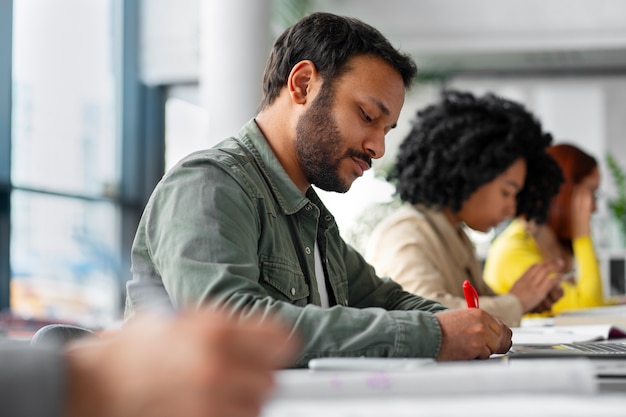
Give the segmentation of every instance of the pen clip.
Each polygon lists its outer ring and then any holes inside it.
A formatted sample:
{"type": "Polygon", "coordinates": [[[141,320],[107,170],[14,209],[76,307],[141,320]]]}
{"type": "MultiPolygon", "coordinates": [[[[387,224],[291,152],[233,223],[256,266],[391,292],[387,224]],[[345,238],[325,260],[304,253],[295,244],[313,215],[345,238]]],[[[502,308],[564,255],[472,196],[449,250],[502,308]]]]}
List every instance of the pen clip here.
{"type": "Polygon", "coordinates": [[[468,280],[463,281],[463,289],[468,309],[469,308],[479,308],[479,302],[478,293],[468,280]]]}

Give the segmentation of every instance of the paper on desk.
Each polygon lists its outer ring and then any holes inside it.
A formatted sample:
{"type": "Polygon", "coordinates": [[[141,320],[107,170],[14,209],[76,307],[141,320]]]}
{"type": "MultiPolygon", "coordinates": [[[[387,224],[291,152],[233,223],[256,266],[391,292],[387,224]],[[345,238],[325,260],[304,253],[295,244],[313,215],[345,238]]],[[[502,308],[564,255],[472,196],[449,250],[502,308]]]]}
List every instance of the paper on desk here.
{"type": "Polygon", "coordinates": [[[615,305],[605,306],[586,308],[576,309],[563,311],[556,316],[579,316],[577,317],[586,316],[594,316],[615,317],[619,317],[626,318],[626,304],[622,305],[615,305]]]}
{"type": "Polygon", "coordinates": [[[512,328],[513,334],[513,344],[558,344],[565,343],[582,342],[598,340],[605,340],[612,338],[626,337],[626,331],[610,324],[592,324],[588,325],[557,326],[541,327],[520,327],[512,328]]]}
{"type": "Polygon", "coordinates": [[[395,397],[475,395],[502,393],[592,393],[597,391],[594,368],[588,360],[582,359],[517,361],[509,362],[503,359],[479,361],[448,362],[409,371],[377,372],[351,371],[329,371],[291,370],[279,371],[276,375],[277,387],[273,399],[370,397],[374,396],[395,397]]]}
{"type": "Polygon", "coordinates": [[[618,305],[614,306],[606,306],[566,311],[562,312],[554,317],[554,325],[571,325],[594,324],[609,324],[626,329],[626,305],[618,305]]]}

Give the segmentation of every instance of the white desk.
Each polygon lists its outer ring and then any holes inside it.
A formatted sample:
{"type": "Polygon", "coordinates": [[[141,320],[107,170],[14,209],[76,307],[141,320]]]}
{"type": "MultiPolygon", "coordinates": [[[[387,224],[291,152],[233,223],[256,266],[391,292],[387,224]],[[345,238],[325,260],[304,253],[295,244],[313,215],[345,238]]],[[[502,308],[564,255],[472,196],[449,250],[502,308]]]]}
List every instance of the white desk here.
{"type": "Polygon", "coordinates": [[[336,399],[317,400],[307,399],[285,400],[268,402],[260,417],[419,417],[423,416],[442,417],[452,416],[457,417],[562,417],[624,417],[626,408],[626,400],[623,396],[604,396],[600,398],[588,396],[558,395],[486,395],[482,396],[422,398],[386,398],[336,399]]]}

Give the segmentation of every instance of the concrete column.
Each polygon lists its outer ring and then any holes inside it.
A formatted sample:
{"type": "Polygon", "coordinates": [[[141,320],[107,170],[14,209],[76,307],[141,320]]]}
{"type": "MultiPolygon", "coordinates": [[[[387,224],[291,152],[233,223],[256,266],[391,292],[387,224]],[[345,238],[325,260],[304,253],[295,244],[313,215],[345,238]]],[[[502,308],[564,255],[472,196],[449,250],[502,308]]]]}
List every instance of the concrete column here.
{"type": "Polygon", "coordinates": [[[256,110],[261,98],[261,90],[262,74],[272,41],[270,37],[270,0],[200,0],[200,71],[199,78],[200,104],[207,110],[209,122],[207,144],[212,145],[227,137],[234,135],[245,122],[256,115],[256,110]]]}

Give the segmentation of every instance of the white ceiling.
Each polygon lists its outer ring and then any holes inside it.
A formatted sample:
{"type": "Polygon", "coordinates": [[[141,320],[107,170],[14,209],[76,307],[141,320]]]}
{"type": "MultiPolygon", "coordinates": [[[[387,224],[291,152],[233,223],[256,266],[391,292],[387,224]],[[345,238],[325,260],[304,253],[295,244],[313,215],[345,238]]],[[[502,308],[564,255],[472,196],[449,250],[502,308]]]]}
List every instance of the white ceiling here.
{"type": "Polygon", "coordinates": [[[618,0],[311,0],[312,9],[356,17],[376,27],[402,49],[414,55],[421,69],[444,71],[449,70],[483,71],[488,70],[585,70],[592,69],[626,71],[626,1],[618,0]]]}
{"type": "MultiPolygon", "coordinates": [[[[308,0],[311,11],[326,11],[358,18],[378,28],[397,46],[415,57],[421,74],[455,71],[478,72],[569,71],[596,71],[626,74],[626,0],[308,0]]],[[[142,80],[149,84],[167,84],[198,81],[200,69],[200,26],[201,5],[205,0],[141,0],[141,61],[142,80]]]]}

